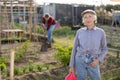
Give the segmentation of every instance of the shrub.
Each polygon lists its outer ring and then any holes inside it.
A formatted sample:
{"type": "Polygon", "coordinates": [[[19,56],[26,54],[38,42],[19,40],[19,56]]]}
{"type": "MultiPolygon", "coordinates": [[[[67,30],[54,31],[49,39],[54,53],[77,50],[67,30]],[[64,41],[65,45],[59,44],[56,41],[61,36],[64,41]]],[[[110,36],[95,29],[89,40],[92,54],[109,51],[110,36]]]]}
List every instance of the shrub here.
{"type": "Polygon", "coordinates": [[[6,57],[2,56],[1,58],[0,56],[0,64],[5,63],[6,63],[8,59],[6,58],[7,56],[6,57]]]}
{"type": "Polygon", "coordinates": [[[0,64],[0,70],[2,71],[6,69],[6,67],[5,63],[1,63],[3,64],[0,64]]]}
{"type": "Polygon", "coordinates": [[[71,45],[62,47],[63,46],[57,45],[56,46],[57,52],[53,55],[55,58],[56,59],[59,61],[61,61],[59,62],[65,66],[67,66],[69,64],[71,52],[72,50],[72,46],[71,45]]]}
{"type": "Polygon", "coordinates": [[[37,28],[36,27],[36,32],[40,34],[44,34],[44,29],[41,27],[37,28]]]}

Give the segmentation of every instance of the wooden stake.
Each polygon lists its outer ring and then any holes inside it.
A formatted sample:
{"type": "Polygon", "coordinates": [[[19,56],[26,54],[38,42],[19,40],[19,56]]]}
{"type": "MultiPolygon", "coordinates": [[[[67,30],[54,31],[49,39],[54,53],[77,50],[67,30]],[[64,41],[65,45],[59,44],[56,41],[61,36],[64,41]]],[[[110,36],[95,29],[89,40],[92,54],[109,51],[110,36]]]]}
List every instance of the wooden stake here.
{"type": "Polygon", "coordinates": [[[29,19],[30,31],[30,41],[32,37],[32,7],[33,9],[32,4],[33,0],[30,0],[30,11],[29,15],[30,13],[29,19]]]}
{"type": "Polygon", "coordinates": [[[14,26],[14,21],[13,10],[13,0],[11,0],[11,27],[13,30],[14,26]]]}
{"type": "Polygon", "coordinates": [[[13,49],[10,54],[10,80],[14,80],[14,53],[15,53],[13,49]]]}

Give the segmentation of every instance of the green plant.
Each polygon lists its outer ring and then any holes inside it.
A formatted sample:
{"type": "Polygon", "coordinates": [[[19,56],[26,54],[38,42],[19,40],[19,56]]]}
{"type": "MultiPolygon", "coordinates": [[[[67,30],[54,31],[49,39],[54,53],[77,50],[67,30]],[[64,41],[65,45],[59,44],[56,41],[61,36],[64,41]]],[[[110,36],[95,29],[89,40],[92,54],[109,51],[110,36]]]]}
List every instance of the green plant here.
{"type": "Polygon", "coordinates": [[[112,44],[108,43],[107,42],[107,46],[111,48],[114,48],[119,50],[120,48],[120,46],[113,46],[112,44]]]}
{"type": "Polygon", "coordinates": [[[16,62],[20,61],[21,57],[22,59],[24,55],[22,53],[18,52],[16,52],[15,55],[15,62],[16,62]]]}
{"type": "Polygon", "coordinates": [[[20,72],[19,68],[15,67],[14,70],[14,75],[18,75],[20,72]]]}
{"type": "Polygon", "coordinates": [[[34,66],[33,65],[29,65],[29,72],[33,72],[34,70],[34,66]]]}
{"type": "Polygon", "coordinates": [[[30,41],[28,40],[26,41],[25,41],[23,45],[19,48],[16,50],[15,55],[15,60],[16,62],[23,58],[28,49],[28,48],[30,45],[30,41]]]}
{"type": "Polygon", "coordinates": [[[28,66],[30,67],[28,67],[30,72],[33,72],[34,71],[34,67],[33,60],[29,59],[28,62],[28,66]]]}
{"type": "Polygon", "coordinates": [[[37,29],[36,27],[36,32],[40,34],[44,34],[44,29],[42,27],[38,27],[37,29]]]}
{"type": "Polygon", "coordinates": [[[6,71],[6,75],[9,76],[10,76],[10,70],[8,68],[6,71]]]}
{"type": "Polygon", "coordinates": [[[16,22],[14,22],[14,27],[18,29],[19,27],[19,29],[23,29],[25,27],[16,22]]]}
{"type": "Polygon", "coordinates": [[[51,67],[48,65],[45,66],[47,70],[51,67]]]}
{"type": "Polygon", "coordinates": [[[103,78],[103,80],[110,80],[110,73],[106,73],[103,78]]]}
{"type": "Polygon", "coordinates": [[[40,71],[41,73],[42,69],[42,65],[38,64],[37,67],[38,71],[40,71]]]}
{"type": "Polygon", "coordinates": [[[28,50],[28,48],[30,45],[30,41],[28,40],[26,41],[25,42],[21,47],[21,48],[24,53],[28,50]]]}
{"type": "Polygon", "coordinates": [[[20,67],[15,66],[14,71],[14,75],[20,75],[24,74],[23,71],[23,66],[22,68],[20,67]]]}
{"type": "MultiPolygon", "coordinates": [[[[112,73],[112,78],[116,78],[120,78],[120,69],[116,70],[112,73]]],[[[116,80],[118,79],[114,79],[116,80]]]]}
{"type": "Polygon", "coordinates": [[[57,52],[52,56],[56,57],[54,58],[61,62],[64,66],[67,66],[69,64],[71,52],[72,50],[72,46],[71,45],[67,46],[63,46],[65,47],[58,45],[56,45],[57,52]]]}
{"type": "Polygon", "coordinates": [[[5,63],[1,63],[3,64],[0,64],[0,70],[2,71],[6,69],[6,67],[5,63]]]}
{"type": "Polygon", "coordinates": [[[23,70],[24,75],[27,71],[28,67],[26,66],[22,68],[23,70]]]}
{"type": "Polygon", "coordinates": [[[5,63],[7,62],[7,58],[6,57],[8,56],[4,57],[6,56],[2,56],[1,58],[0,56],[0,64],[5,63]]]}

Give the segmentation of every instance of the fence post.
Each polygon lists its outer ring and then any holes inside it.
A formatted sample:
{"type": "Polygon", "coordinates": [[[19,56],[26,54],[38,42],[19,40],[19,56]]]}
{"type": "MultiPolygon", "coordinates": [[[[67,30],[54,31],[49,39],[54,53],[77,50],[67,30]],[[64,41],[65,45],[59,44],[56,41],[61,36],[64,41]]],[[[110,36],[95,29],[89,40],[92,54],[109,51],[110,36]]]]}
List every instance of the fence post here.
{"type": "Polygon", "coordinates": [[[15,53],[13,49],[10,54],[10,80],[14,80],[14,53],[15,53]]]}
{"type": "Polygon", "coordinates": [[[1,70],[1,66],[0,69],[0,80],[2,80],[1,70]]]}
{"type": "Polygon", "coordinates": [[[117,51],[117,56],[115,57],[119,58],[119,51],[117,51]]]}

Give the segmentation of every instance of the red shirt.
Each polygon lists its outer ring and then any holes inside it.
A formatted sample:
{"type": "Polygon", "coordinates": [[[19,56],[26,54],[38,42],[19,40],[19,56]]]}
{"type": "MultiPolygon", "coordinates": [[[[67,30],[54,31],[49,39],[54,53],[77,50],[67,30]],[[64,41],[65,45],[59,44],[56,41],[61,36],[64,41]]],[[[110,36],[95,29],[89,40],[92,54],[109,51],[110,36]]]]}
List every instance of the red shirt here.
{"type": "MultiPolygon", "coordinates": [[[[53,17],[50,16],[48,20],[48,23],[47,30],[49,30],[50,26],[56,24],[55,18],[54,20],[53,17]]],[[[45,21],[46,23],[44,16],[42,19],[42,23],[45,24],[45,21]]]]}

